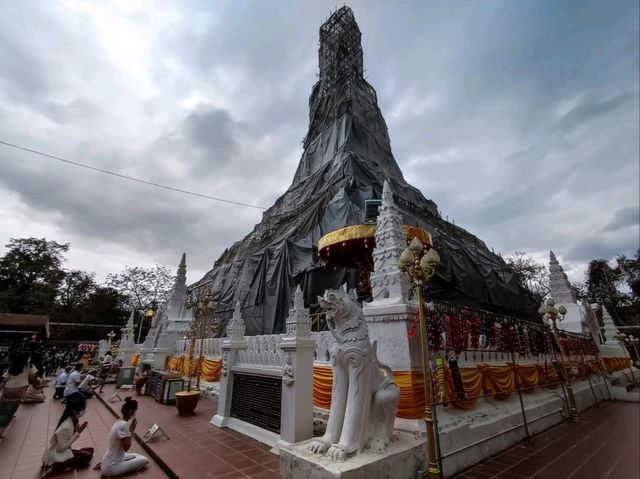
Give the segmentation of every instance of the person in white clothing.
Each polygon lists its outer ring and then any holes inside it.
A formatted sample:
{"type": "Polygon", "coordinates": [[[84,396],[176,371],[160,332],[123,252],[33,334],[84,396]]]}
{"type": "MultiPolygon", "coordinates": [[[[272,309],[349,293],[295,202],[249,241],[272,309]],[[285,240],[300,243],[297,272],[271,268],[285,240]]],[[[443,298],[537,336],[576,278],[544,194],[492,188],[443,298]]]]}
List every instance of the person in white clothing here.
{"type": "Polygon", "coordinates": [[[107,353],[102,360],[102,364],[110,364],[112,361],[113,363],[113,357],[110,355],[112,354],[107,353]]]}
{"type": "Polygon", "coordinates": [[[61,368],[59,369],[55,385],[55,393],[53,398],[58,399],[63,397],[64,390],[69,376],[73,368],[70,365],[65,368],[61,368]]]}
{"type": "Polygon", "coordinates": [[[37,369],[28,362],[29,357],[28,353],[21,353],[11,358],[11,364],[5,372],[0,380],[0,402],[14,401],[18,401],[22,400],[29,384],[34,380],[37,375],[37,369]]]}
{"type": "Polygon", "coordinates": [[[71,449],[72,444],[78,439],[80,435],[87,427],[87,422],[80,423],[80,420],[84,415],[86,408],[86,400],[77,400],[68,402],[43,457],[43,466],[44,470],[43,477],[60,473],[69,469],[73,469],[88,466],[93,456],[94,449],[90,447],[78,449],[71,449]]]}
{"type": "Polygon", "coordinates": [[[99,385],[99,381],[96,377],[97,373],[97,370],[93,369],[86,374],[82,380],[79,386],[79,390],[87,400],[88,399],[94,396],[93,390],[99,385]]]}
{"type": "Polygon", "coordinates": [[[79,386],[82,380],[82,376],[81,372],[83,367],[82,363],[79,362],[75,364],[74,370],[70,374],[67,380],[63,395],[64,395],[64,400],[67,402],[75,400],[85,399],[84,395],[79,391],[79,386]]]}
{"type": "Polygon", "coordinates": [[[148,458],[140,454],[134,453],[127,453],[131,446],[132,442],[132,436],[135,430],[137,423],[135,416],[137,409],[137,402],[128,396],[121,408],[122,415],[122,419],[118,419],[113,426],[109,438],[108,449],[101,463],[96,465],[94,469],[101,469],[101,477],[117,476],[139,470],[147,466],[149,462],[148,458]]]}

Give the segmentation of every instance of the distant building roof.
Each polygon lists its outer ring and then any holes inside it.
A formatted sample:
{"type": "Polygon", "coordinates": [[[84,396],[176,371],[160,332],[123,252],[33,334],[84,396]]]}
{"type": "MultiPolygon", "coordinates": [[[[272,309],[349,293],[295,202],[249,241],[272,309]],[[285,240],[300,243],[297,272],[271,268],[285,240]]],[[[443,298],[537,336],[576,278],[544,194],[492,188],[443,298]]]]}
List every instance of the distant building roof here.
{"type": "Polygon", "coordinates": [[[0,313],[0,326],[24,326],[39,327],[46,326],[49,320],[49,315],[20,314],[8,313],[0,313]]]}
{"type": "Polygon", "coordinates": [[[9,336],[14,336],[18,334],[28,334],[33,333],[43,335],[45,339],[50,336],[49,325],[49,315],[0,313],[0,336],[6,341],[10,340],[9,336]]]}

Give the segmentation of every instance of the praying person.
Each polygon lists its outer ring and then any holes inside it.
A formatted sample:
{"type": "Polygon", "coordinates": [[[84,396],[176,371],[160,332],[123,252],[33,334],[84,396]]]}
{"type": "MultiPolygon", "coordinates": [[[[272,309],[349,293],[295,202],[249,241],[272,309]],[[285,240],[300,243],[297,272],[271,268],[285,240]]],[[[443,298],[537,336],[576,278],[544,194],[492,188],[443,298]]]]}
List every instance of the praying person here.
{"type": "Polygon", "coordinates": [[[63,472],[68,469],[74,469],[89,465],[92,458],[94,450],[90,447],[78,449],[71,449],[72,444],[76,441],[87,426],[87,422],[80,423],[80,418],[84,416],[86,409],[86,401],[82,399],[80,400],[71,400],[67,403],[56,429],[51,439],[43,457],[43,465],[44,471],[42,477],[63,472]]]}
{"type": "Polygon", "coordinates": [[[68,402],[73,400],[80,399],[84,399],[84,395],[79,391],[79,386],[82,380],[81,372],[83,367],[82,363],[79,362],[75,364],[74,370],[69,375],[63,394],[64,396],[64,401],[68,402]]]}
{"type": "Polygon", "coordinates": [[[69,375],[73,369],[70,365],[65,368],[60,368],[57,375],[55,386],[55,392],[53,398],[57,399],[63,397],[64,392],[69,375]]]}
{"type": "Polygon", "coordinates": [[[34,380],[37,375],[37,368],[29,364],[29,353],[24,352],[16,355],[12,358],[11,364],[2,376],[2,381],[0,381],[0,386],[2,386],[2,393],[0,401],[21,401],[29,384],[34,380]]]}
{"type": "Polygon", "coordinates": [[[42,378],[38,377],[28,386],[25,395],[22,401],[24,403],[40,403],[45,401],[46,397],[43,391],[44,381],[42,378]]]}
{"type": "Polygon", "coordinates": [[[137,423],[135,416],[138,407],[137,401],[127,396],[121,409],[122,419],[118,419],[113,426],[109,438],[108,449],[101,463],[95,466],[94,469],[101,469],[101,477],[117,476],[136,471],[146,467],[149,461],[145,456],[135,453],[127,453],[131,446],[132,442],[132,436],[135,430],[137,423]]]}
{"type": "Polygon", "coordinates": [[[86,399],[90,398],[94,396],[93,390],[99,385],[99,381],[96,377],[98,370],[92,369],[85,375],[79,386],[79,390],[83,395],[86,399]]]}

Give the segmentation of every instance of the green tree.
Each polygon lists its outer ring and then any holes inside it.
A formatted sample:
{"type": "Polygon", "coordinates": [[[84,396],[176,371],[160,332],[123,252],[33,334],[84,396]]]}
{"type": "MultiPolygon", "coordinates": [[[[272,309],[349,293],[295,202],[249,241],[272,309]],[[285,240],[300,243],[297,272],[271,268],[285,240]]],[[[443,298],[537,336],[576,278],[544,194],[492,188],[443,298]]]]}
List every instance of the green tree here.
{"type": "Polygon", "coordinates": [[[616,265],[622,277],[631,291],[633,301],[637,303],[640,302],[640,248],[636,253],[635,258],[628,258],[624,255],[621,255],[616,258],[616,265]]]}
{"type": "Polygon", "coordinates": [[[523,286],[533,294],[542,300],[550,292],[549,281],[549,276],[548,269],[545,265],[538,262],[532,257],[521,251],[515,251],[512,255],[505,257],[505,261],[508,267],[512,270],[523,286]]]}
{"type": "MultiPolygon", "coordinates": [[[[138,312],[149,310],[155,310],[169,299],[176,277],[170,273],[168,269],[157,264],[154,268],[128,267],[121,273],[108,276],[106,284],[121,294],[125,299],[126,308],[138,312]]],[[[136,326],[137,338],[141,339],[150,326],[144,314],[135,314],[139,322],[136,326]]]]}
{"type": "Polygon", "coordinates": [[[126,299],[126,305],[129,309],[138,310],[156,309],[161,304],[167,301],[172,290],[175,278],[166,267],[156,265],[152,268],[132,267],[126,267],[122,273],[108,275],[106,283],[107,286],[116,290],[126,299]]]}
{"type": "Polygon", "coordinates": [[[623,306],[630,303],[630,297],[626,294],[621,292],[620,288],[624,283],[625,278],[619,267],[612,268],[606,260],[600,259],[590,261],[586,274],[586,279],[587,297],[590,302],[597,302],[605,306],[611,315],[616,324],[622,324],[623,320],[619,310],[623,306]]]}
{"type": "Polygon", "coordinates": [[[64,260],[64,255],[69,249],[69,244],[62,244],[42,238],[30,238],[16,239],[12,238],[6,246],[8,250],[0,260],[0,309],[5,312],[17,313],[48,314],[53,306],[60,285],[66,276],[61,266],[64,260]]]}

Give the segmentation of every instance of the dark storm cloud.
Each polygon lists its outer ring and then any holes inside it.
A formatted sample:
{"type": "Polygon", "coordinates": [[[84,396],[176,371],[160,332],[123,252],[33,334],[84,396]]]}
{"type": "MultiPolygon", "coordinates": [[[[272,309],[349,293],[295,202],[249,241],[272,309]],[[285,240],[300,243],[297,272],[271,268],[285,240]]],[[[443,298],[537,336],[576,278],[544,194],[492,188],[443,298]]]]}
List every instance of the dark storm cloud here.
{"type": "Polygon", "coordinates": [[[640,209],[637,205],[632,207],[622,208],[615,211],[612,220],[602,229],[605,231],[615,231],[628,226],[634,226],[640,224],[640,209]]]}
{"type": "Polygon", "coordinates": [[[236,132],[241,126],[232,119],[228,111],[223,109],[202,107],[201,105],[198,110],[188,115],[184,122],[184,129],[189,139],[194,147],[208,150],[216,162],[226,162],[232,159],[232,155],[237,151],[237,143],[235,138],[236,132]]]}

